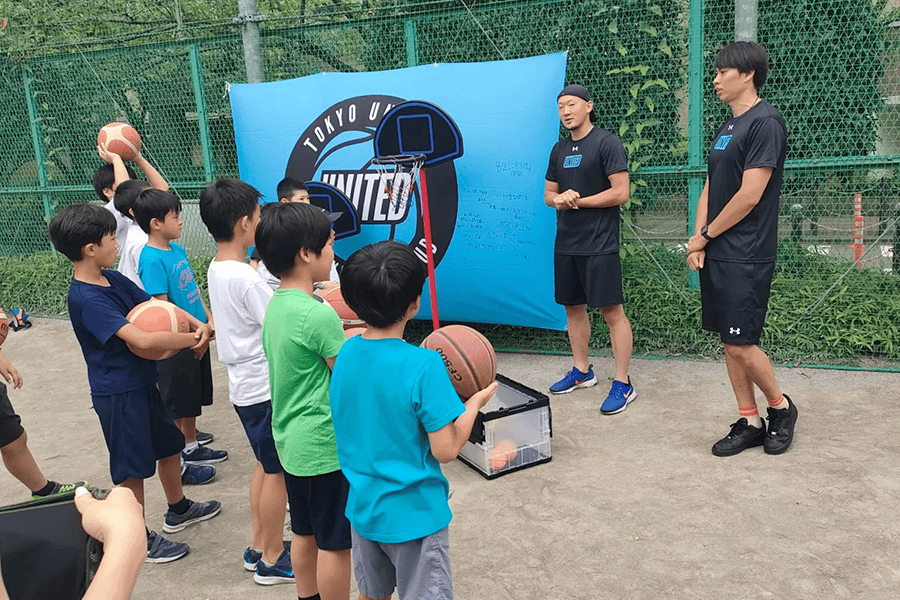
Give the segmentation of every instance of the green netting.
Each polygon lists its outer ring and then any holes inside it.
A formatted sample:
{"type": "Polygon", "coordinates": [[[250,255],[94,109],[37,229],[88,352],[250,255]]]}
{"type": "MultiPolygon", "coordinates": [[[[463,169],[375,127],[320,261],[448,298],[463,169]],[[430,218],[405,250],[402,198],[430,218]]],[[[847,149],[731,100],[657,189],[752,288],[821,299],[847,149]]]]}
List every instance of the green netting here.
{"type": "MultiPolygon", "coordinates": [[[[715,337],[700,331],[697,282],[684,263],[684,244],[693,222],[693,207],[705,177],[705,160],[712,134],[729,112],[712,94],[713,58],[720,47],[734,39],[734,0],[658,0],[422,1],[259,2],[270,19],[262,23],[260,49],[265,80],[272,81],[330,71],[372,71],[439,62],[500,60],[568,51],[567,81],[584,83],[593,93],[601,126],[619,133],[629,151],[633,194],[624,216],[622,257],[628,306],[639,354],[714,356],[721,352],[715,337]]],[[[780,108],[790,132],[781,217],[779,258],[763,345],[776,361],[788,363],[895,364],[900,358],[900,172],[900,64],[894,15],[879,0],[758,1],[757,37],[769,53],[772,71],[761,95],[780,108]],[[855,214],[855,194],[860,194],[861,213],[855,214]]],[[[141,31],[94,28],[90,40],[80,40],[60,21],[53,47],[10,42],[0,65],[0,306],[25,306],[35,313],[62,315],[70,267],[51,251],[45,232],[48,219],[67,203],[98,200],[89,182],[100,163],[93,142],[100,124],[127,119],[141,132],[146,155],[185,203],[183,242],[201,275],[214,248],[197,215],[196,197],[211,179],[239,175],[226,85],[246,81],[240,19],[233,23],[220,8],[210,21],[163,24],[141,31]],[[118,36],[98,41],[97,34],[118,36]]],[[[565,334],[521,328],[484,326],[498,348],[567,351],[565,334]]],[[[609,342],[601,317],[594,313],[594,347],[602,352],[609,342]]],[[[11,39],[21,26],[0,32],[0,45],[11,39]]]]}

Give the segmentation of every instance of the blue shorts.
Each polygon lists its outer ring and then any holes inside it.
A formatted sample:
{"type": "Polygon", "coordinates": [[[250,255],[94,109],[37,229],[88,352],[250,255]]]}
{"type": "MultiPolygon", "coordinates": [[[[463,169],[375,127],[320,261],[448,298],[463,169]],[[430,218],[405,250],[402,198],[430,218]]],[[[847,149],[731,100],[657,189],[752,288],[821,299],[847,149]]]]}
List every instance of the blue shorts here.
{"type": "Polygon", "coordinates": [[[284,472],[277,454],[272,432],[272,409],[271,400],[247,406],[234,406],[246,433],[255,457],[267,474],[276,474],[284,472]]]}
{"type": "Polygon", "coordinates": [[[92,396],[93,407],[99,417],[110,456],[110,472],[113,484],[118,485],[130,478],[145,479],[155,475],[156,461],[180,453],[185,447],[184,437],[175,424],[171,415],[162,402],[157,386],[154,384],[137,390],[110,396],[92,396]]]}
{"type": "Polygon", "coordinates": [[[294,534],[306,536],[314,535],[318,549],[333,551],[348,550],[352,547],[349,521],[345,515],[345,510],[349,489],[349,485],[341,470],[316,476],[302,477],[285,472],[285,482],[290,508],[292,530],[294,534]]]}

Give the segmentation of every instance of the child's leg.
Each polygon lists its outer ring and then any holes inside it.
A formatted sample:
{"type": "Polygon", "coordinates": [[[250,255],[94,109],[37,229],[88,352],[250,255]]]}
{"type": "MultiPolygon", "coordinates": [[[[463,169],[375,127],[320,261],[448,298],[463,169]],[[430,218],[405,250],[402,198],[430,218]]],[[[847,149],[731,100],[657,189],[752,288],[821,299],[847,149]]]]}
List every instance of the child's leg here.
{"type": "MultiPolygon", "coordinates": [[[[250,492],[250,502],[252,533],[249,547],[255,550],[259,550],[263,549],[263,538],[261,526],[260,507],[260,496],[262,487],[264,472],[261,463],[257,462],[251,479],[250,492]]],[[[267,560],[268,564],[274,564],[273,560],[267,560]]]]}
{"type": "Polygon", "coordinates": [[[256,527],[258,523],[262,539],[263,560],[268,564],[274,564],[283,551],[283,531],[287,498],[283,474],[279,473],[272,474],[264,473],[259,463],[256,468],[262,474],[258,508],[259,520],[254,523],[254,537],[256,533],[256,527]]]}
{"type": "Polygon", "coordinates": [[[185,418],[180,418],[175,420],[177,426],[184,436],[186,444],[190,444],[196,441],[196,417],[187,417],[185,418]]]}
{"type": "Polygon", "coordinates": [[[158,460],[158,467],[159,477],[166,497],[167,503],[171,505],[180,501],[184,496],[181,479],[181,457],[180,453],[164,458],[158,460]]]}
{"type": "Polygon", "coordinates": [[[48,482],[40,470],[27,445],[27,433],[23,430],[20,436],[0,449],[3,462],[9,472],[32,492],[40,490],[46,486],[48,482]]]}
{"type": "Polygon", "coordinates": [[[291,546],[291,561],[296,583],[297,594],[299,598],[308,598],[318,593],[318,587],[316,583],[318,550],[314,537],[310,535],[303,535],[293,534],[291,546]]]}
{"type": "Polygon", "coordinates": [[[144,479],[128,478],[118,485],[128,489],[133,493],[143,510],[144,506],[144,479]]]}
{"type": "Polygon", "coordinates": [[[349,598],[351,570],[350,565],[351,553],[350,549],[333,551],[318,549],[318,555],[316,577],[320,598],[324,600],[335,600],[349,598]]]}

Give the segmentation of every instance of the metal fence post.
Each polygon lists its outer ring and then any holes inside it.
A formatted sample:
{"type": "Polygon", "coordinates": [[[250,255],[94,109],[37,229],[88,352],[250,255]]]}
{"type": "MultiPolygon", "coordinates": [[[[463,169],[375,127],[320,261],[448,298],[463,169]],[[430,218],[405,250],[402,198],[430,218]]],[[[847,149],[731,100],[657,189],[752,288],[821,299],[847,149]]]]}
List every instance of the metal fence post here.
{"type": "Polygon", "coordinates": [[[756,41],[757,37],[758,7],[757,0],[736,0],[735,5],[735,41],[756,41]]]}
{"type": "Polygon", "coordinates": [[[195,103],[198,119],[198,125],[204,164],[204,174],[207,184],[215,178],[215,166],[210,137],[208,115],[202,76],[202,69],[199,51],[199,45],[192,42],[189,46],[189,54],[195,103]]]}
{"type": "MultiPolygon", "coordinates": [[[[38,176],[40,189],[48,186],[48,175],[44,152],[44,147],[37,116],[37,109],[29,78],[25,67],[23,65],[22,70],[22,77],[27,106],[38,176]]],[[[41,195],[45,217],[48,224],[51,217],[51,207],[50,198],[47,192],[43,191],[41,195]]],[[[51,244],[50,249],[55,253],[55,249],[51,244]]]]}
{"type": "MultiPolygon", "coordinates": [[[[688,158],[690,171],[688,187],[688,215],[687,232],[688,236],[693,235],[697,211],[697,203],[705,181],[702,172],[703,163],[702,132],[704,95],[703,90],[704,67],[703,63],[704,53],[704,0],[691,0],[689,11],[689,71],[688,94],[688,158]]],[[[699,289],[699,274],[695,271],[690,271],[687,285],[692,289],[699,289]]]]}
{"type": "Polygon", "coordinates": [[[417,30],[416,21],[409,19],[404,22],[407,57],[407,66],[410,67],[418,66],[419,62],[417,42],[417,30]]]}
{"type": "Polygon", "coordinates": [[[265,16],[258,13],[255,0],[238,0],[239,14],[235,21],[241,25],[245,67],[248,83],[259,83],[264,81],[264,76],[260,44],[259,21],[264,20],[265,16]]]}

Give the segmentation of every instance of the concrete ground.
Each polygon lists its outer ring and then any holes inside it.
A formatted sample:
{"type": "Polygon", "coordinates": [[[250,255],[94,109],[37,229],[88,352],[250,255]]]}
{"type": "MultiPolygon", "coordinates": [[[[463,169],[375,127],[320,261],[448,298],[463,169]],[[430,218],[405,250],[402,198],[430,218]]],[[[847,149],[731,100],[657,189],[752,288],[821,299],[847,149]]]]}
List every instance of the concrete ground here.
{"type": "MultiPolygon", "coordinates": [[[[552,399],[553,461],[490,481],[456,461],[443,468],[452,488],[451,550],[456,598],[463,600],[614,599],[723,599],[897,598],[900,582],[900,450],[896,443],[896,404],[900,397],[900,374],[777,368],[778,380],[799,406],[799,424],[793,447],[783,456],[767,456],[760,447],[730,458],[713,458],[709,448],[738,416],[723,363],[635,359],[631,370],[638,398],[623,414],[602,417],[598,412],[607,384],[552,399]]],[[[202,429],[216,434],[214,446],[231,452],[212,485],[185,488],[190,499],[220,499],[224,508],[218,517],[170,537],[191,544],[192,554],[173,564],[144,566],[134,599],[288,599],[296,597],[292,586],[259,587],[239,561],[249,537],[248,484],[254,460],[237,418],[228,401],[225,368],[213,360],[217,400],[200,421],[202,429]]],[[[91,408],[84,362],[68,321],[37,320],[32,329],[11,333],[2,350],[25,377],[25,387],[9,393],[28,433],[30,447],[47,476],[64,481],[87,479],[94,485],[108,488],[107,454],[98,421],[91,408]]],[[[498,357],[500,373],[541,391],[571,366],[567,357],[503,354],[498,357]]],[[[157,479],[147,485],[147,517],[149,528],[161,530],[165,502],[157,479]]],[[[0,506],[26,499],[26,489],[0,468],[0,506]]],[[[610,358],[595,358],[593,367],[602,376],[613,372],[610,358]]]]}

